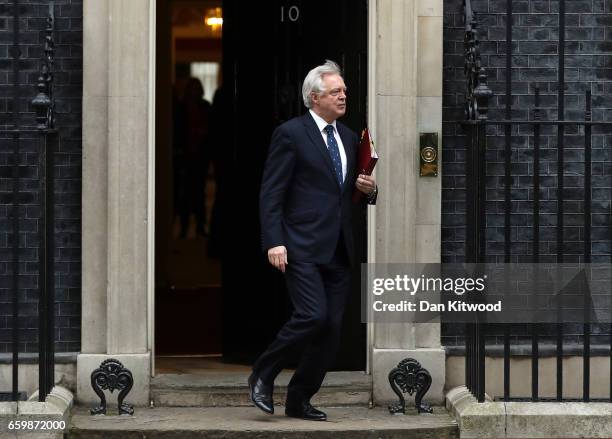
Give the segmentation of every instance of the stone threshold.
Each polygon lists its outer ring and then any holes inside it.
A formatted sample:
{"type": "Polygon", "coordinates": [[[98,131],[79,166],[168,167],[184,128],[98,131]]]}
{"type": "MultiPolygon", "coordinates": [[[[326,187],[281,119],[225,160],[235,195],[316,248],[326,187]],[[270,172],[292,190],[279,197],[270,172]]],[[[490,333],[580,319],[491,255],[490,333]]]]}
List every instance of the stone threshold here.
{"type": "MultiPolygon", "coordinates": [[[[73,410],[72,423],[69,439],[132,439],[179,438],[183,439],[200,438],[239,439],[243,438],[274,439],[306,439],[385,439],[460,438],[457,424],[441,406],[436,406],[433,414],[390,415],[386,408],[348,407],[325,408],[328,418],[326,422],[307,421],[285,417],[283,407],[277,407],[275,415],[267,415],[255,408],[229,407],[199,407],[179,408],[175,407],[135,408],[135,416],[90,416],[85,407],[77,407],[73,410]]],[[[117,413],[111,407],[108,413],[117,413]]]]}
{"type": "Polygon", "coordinates": [[[560,438],[612,438],[612,403],[594,402],[514,402],[494,401],[486,394],[484,403],[478,403],[465,386],[459,386],[449,391],[446,396],[446,407],[457,422],[461,433],[461,438],[560,438]]]}
{"type": "MultiPolygon", "coordinates": [[[[198,407],[252,406],[248,396],[247,379],[250,371],[224,371],[213,370],[195,374],[159,374],[152,378],[150,388],[151,399],[154,406],[198,407]]],[[[362,372],[329,372],[326,376],[321,389],[313,399],[313,404],[324,406],[339,406],[358,405],[367,406],[371,403],[372,377],[362,372]]],[[[276,378],[274,390],[274,400],[277,405],[285,402],[287,385],[293,373],[292,371],[284,371],[276,378]]]]}

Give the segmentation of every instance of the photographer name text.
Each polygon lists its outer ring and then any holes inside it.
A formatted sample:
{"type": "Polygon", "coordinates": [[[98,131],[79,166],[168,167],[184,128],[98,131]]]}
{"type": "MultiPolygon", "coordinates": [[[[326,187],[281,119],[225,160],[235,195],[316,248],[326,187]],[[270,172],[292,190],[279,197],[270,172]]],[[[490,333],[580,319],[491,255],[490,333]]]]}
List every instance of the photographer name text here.
{"type": "Polygon", "coordinates": [[[423,312],[474,312],[478,311],[501,312],[502,308],[501,300],[495,303],[480,304],[468,303],[458,300],[450,300],[445,303],[433,303],[422,300],[417,303],[403,300],[398,303],[385,303],[381,301],[373,301],[373,310],[376,312],[414,312],[418,311],[423,312]]]}

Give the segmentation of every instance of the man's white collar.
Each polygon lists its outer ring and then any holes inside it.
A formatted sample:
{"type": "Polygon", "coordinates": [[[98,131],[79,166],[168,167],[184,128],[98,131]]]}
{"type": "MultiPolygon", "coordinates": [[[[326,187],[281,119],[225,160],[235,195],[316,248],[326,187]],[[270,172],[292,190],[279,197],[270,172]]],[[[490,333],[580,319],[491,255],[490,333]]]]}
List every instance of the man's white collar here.
{"type": "Polygon", "coordinates": [[[337,131],[336,123],[335,119],[332,123],[328,123],[311,109],[309,109],[309,111],[315,122],[320,132],[321,130],[322,133],[326,126],[331,125],[333,126],[335,131],[337,131]]]}

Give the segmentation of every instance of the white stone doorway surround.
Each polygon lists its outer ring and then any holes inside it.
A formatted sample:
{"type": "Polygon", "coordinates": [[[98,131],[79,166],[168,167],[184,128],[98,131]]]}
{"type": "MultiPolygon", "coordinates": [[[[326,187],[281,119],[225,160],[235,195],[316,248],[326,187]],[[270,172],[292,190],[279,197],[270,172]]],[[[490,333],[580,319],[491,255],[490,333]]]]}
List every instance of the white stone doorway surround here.
{"type": "MultiPolygon", "coordinates": [[[[86,403],[97,401],[90,385],[90,373],[106,358],[113,357],[122,362],[134,374],[134,386],[129,396],[130,402],[139,405],[149,405],[149,383],[153,367],[154,261],[155,197],[155,87],[156,5],[154,0],[84,0],[82,264],[82,348],[77,360],[77,400],[86,403]]],[[[418,132],[442,132],[442,0],[369,0],[369,123],[381,158],[376,173],[381,193],[378,205],[368,212],[368,253],[370,262],[440,262],[441,177],[424,179],[418,176],[418,132]]],[[[445,356],[440,344],[440,324],[414,324],[370,325],[368,333],[368,372],[372,374],[374,402],[382,404],[393,399],[387,380],[388,371],[406,356],[415,358],[432,373],[433,383],[427,397],[429,402],[442,404],[445,373],[445,356]]]]}

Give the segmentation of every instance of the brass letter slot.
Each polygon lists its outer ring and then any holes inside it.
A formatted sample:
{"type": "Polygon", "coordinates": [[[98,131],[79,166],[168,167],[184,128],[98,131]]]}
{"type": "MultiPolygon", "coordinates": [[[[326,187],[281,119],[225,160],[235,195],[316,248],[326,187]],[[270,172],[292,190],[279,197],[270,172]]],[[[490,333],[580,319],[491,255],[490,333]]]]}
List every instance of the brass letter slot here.
{"type": "Polygon", "coordinates": [[[427,176],[436,177],[438,174],[438,159],[439,155],[438,142],[438,133],[420,133],[420,176],[424,177],[427,176]]]}

